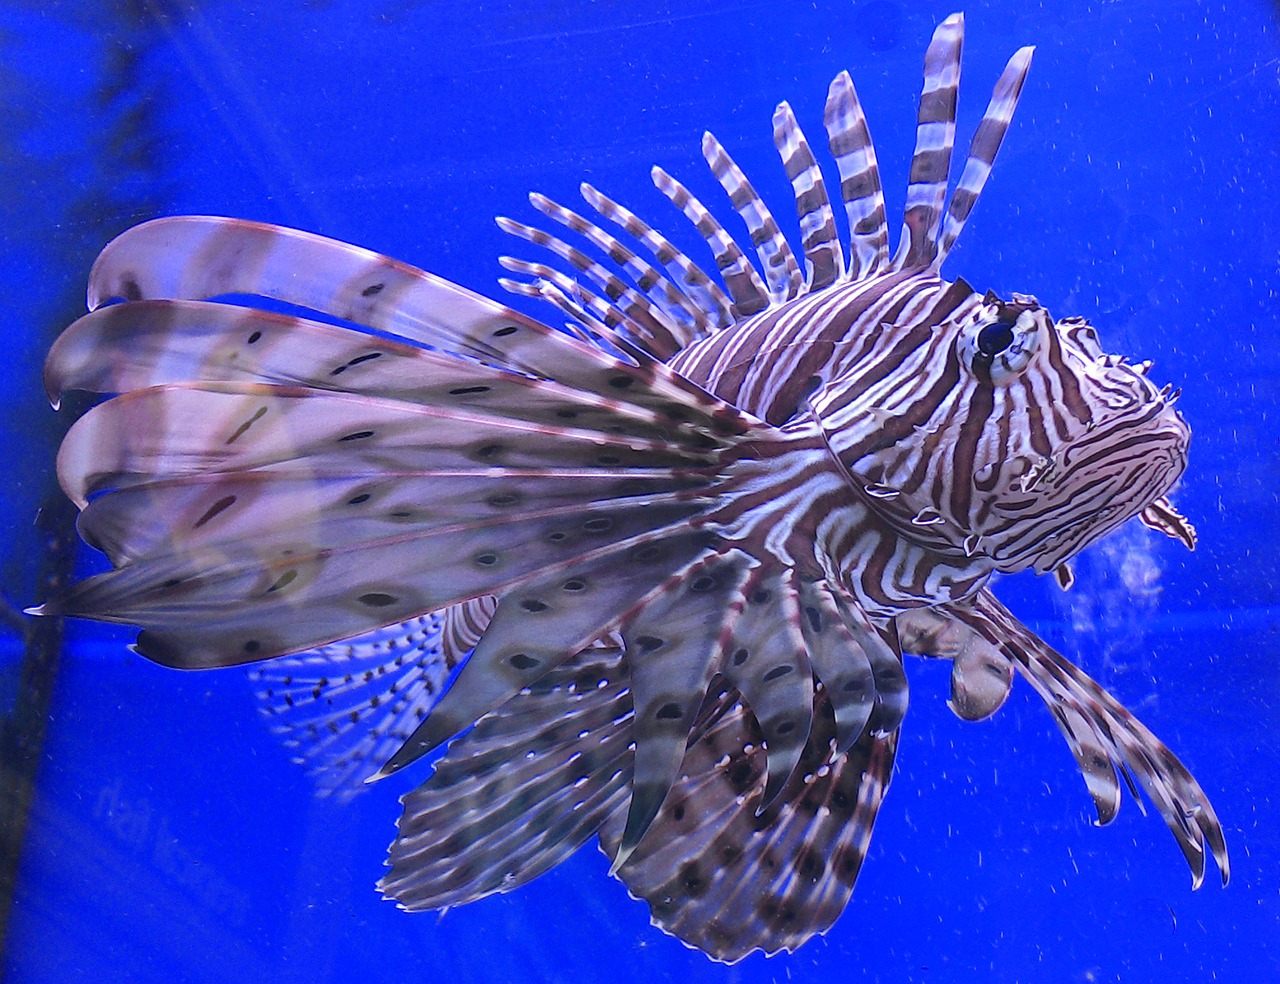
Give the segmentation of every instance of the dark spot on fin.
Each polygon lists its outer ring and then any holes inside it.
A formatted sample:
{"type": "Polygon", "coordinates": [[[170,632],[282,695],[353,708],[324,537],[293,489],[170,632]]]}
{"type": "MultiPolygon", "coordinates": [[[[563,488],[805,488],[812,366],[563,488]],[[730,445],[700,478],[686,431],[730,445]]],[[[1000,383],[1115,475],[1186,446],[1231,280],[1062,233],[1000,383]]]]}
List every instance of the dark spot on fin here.
{"type": "Polygon", "coordinates": [[[267,412],[267,407],[259,407],[249,419],[241,424],[226,441],[226,445],[230,445],[240,438],[253,424],[264,416],[267,412]]]}
{"type": "Polygon", "coordinates": [[[236,502],[236,495],[228,495],[218,500],[210,506],[202,516],[195,523],[193,529],[198,529],[202,527],[211,520],[224,511],[236,502]]]}

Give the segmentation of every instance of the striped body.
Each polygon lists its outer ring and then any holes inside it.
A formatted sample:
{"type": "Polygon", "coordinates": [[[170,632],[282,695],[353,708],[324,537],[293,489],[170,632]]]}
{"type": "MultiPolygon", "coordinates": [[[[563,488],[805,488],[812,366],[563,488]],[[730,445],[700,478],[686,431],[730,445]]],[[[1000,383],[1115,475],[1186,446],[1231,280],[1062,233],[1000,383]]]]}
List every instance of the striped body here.
{"type": "Polygon", "coordinates": [[[45,382],[54,401],[68,388],[118,394],[78,420],[59,451],[58,478],[82,510],[78,528],[115,569],[71,587],[44,611],[141,625],[138,652],[163,664],[197,669],[253,662],[265,707],[326,788],[345,792],[363,771],[385,777],[449,742],[432,778],[408,796],[382,891],[408,909],[443,908],[521,886],[597,835],[619,878],[650,904],[656,923],[719,960],[794,948],[831,925],[848,900],[888,783],[907,706],[904,652],[952,660],[952,709],[969,721],[993,715],[1019,673],[1048,703],[1079,764],[1102,823],[1116,815],[1123,777],[1136,779],[1169,825],[1199,884],[1209,856],[1228,875],[1222,828],[1201,788],[1171,752],[1089,677],[1023,627],[991,594],[989,575],[1031,568],[1069,583],[1069,558],[1133,515],[1193,547],[1195,533],[1165,497],[1185,466],[1189,429],[1140,366],[1105,354],[1086,321],[1052,318],[1033,297],[984,295],[938,272],[982,191],[1030,66],[1030,48],[1017,52],[999,78],[954,191],[948,196],[963,23],[958,14],[940,25],[929,47],[902,234],[893,256],[874,147],[849,75],[834,80],[823,113],[848,240],[809,142],[785,102],[773,116],[774,139],[795,195],[802,249],[797,253],[728,151],[708,133],[702,152],[749,234],[746,249],[686,187],[659,168],[653,180],[708,244],[717,276],[711,276],[654,227],[589,185],[581,191],[596,220],[536,194],[532,206],[576,240],[503,218],[503,229],[551,254],[551,263],[503,257],[509,291],[548,302],[570,321],[565,332],[394,259],[307,233],[229,219],[187,216],[144,223],[107,245],[90,275],[90,309],[50,351],[45,382]],[[311,318],[210,299],[266,295],[315,312],[311,318]]]}

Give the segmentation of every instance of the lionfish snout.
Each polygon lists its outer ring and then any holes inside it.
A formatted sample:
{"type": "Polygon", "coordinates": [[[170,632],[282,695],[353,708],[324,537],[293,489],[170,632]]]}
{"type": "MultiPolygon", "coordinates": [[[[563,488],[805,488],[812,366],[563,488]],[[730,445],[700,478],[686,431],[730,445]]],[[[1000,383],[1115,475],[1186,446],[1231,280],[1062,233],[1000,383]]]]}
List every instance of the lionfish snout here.
{"type": "MultiPolygon", "coordinates": [[[[1080,427],[1067,427],[1048,454],[1034,452],[1017,456],[1002,470],[1002,489],[995,490],[990,527],[982,532],[986,551],[1000,570],[1011,571],[1030,567],[1040,574],[1054,570],[1093,542],[1162,499],[1176,484],[1187,464],[1191,430],[1175,408],[1169,388],[1158,390],[1145,378],[1145,370],[1114,363],[1091,381],[1082,380],[1079,391],[1090,410],[1080,427]]],[[[1059,416],[1058,423],[1072,418],[1065,412],[1059,416]]]]}

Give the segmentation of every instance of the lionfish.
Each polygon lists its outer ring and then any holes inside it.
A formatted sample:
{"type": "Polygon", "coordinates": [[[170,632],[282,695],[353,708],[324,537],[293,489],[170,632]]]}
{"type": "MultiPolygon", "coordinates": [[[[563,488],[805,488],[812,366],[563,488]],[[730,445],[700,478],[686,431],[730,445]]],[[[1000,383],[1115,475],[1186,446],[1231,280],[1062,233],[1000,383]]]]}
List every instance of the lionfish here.
{"type": "Polygon", "coordinates": [[[938,273],[981,193],[1023,87],[1033,49],[1019,49],[1005,67],[948,199],[964,20],[956,14],[939,25],[927,50],[902,234],[892,256],[877,157],[849,74],[832,82],[823,115],[850,237],[842,242],[824,176],[788,104],[777,107],[772,132],[795,195],[803,247],[799,257],[743,172],[709,133],[701,150],[744,225],[758,263],[685,186],[655,167],[653,181],[708,243],[718,279],[626,207],[583,184],[592,219],[536,194],[533,207],[580,242],[502,218],[502,229],[549,252],[563,267],[503,257],[509,291],[550,302],[569,323],[557,329],[400,261],[304,232],[220,217],[165,217],[130,229],[105,247],[90,275],[89,310],[53,346],[45,372],[52,402],[70,388],[112,395],[72,426],[57,457],[60,484],[80,508],[79,532],[114,568],[72,586],[42,612],[140,625],[136,651],[168,667],[209,668],[276,659],[259,677],[304,760],[343,776],[374,760],[385,777],[449,742],[430,779],[407,796],[381,891],[408,910],[441,909],[521,886],[597,835],[612,869],[662,929],[720,961],[788,950],[829,929],[848,901],[890,778],[907,703],[904,652],[952,659],[950,707],[966,721],[992,716],[1020,673],[1047,704],[1076,758],[1103,825],[1117,815],[1122,785],[1141,786],[1174,834],[1199,887],[1210,852],[1226,883],[1229,868],[1222,827],[1201,787],[1168,748],[1099,685],[1020,623],[991,593],[991,576],[1029,569],[1068,581],[1071,557],[1133,516],[1193,548],[1196,534],[1165,496],[1184,470],[1190,430],[1146,369],[1105,353],[1086,319],[1055,318],[1031,295],[996,296],[938,273]],[[245,296],[284,302],[266,311],[245,296]]]}

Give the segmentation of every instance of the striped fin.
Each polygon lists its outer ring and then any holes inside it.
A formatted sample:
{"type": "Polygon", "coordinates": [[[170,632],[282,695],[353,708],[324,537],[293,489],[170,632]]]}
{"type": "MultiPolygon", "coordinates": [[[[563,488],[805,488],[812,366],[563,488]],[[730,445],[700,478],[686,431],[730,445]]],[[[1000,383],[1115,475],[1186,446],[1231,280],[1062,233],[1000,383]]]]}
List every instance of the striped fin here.
{"type": "MultiPolygon", "coordinates": [[[[611,346],[625,341],[616,330],[616,326],[609,326],[586,311],[581,302],[578,285],[574,283],[572,291],[567,292],[539,277],[529,281],[498,277],[498,284],[505,290],[515,295],[544,301],[553,305],[570,318],[563,328],[571,336],[590,343],[600,344],[609,351],[611,346]],[[578,300],[571,300],[571,295],[578,300]],[[607,338],[608,342],[601,342],[607,338]]],[[[625,351],[626,344],[617,346],[625,351]]],[[[499,257],[500,264],[503,258],[499,257]]]]}
{"type": "Polygon", "coordinates": [[[595,833],[608,815],[625,813],[631,776],[631,706],[625,661],[619,651],[593,651],[576,655],[480,719],[475,728],[452,742],[429,780],[402,798],[404,809],[380,890],[406,910],[438,909],[513,890],[564,860],[595,833]]]}
{"type": "Polygon", "coordinates": [[[230,294],[254,294],[273,298],[463,357],[592,392],[610,393],[613,379],[629,373],[637,387],[627,398],[635,404],[667,405],[673,400],[699,413],[723,413],[723,405],[655,360],[633,365],[595,346],[566,336],[505,306],[419,269],[359,247],[292,229],[219,217],[183,216],[153,220],[128,230],[109,243],[95,263],[90,279],[89,306],[94,310],[110,299],[204,299],[230,294]]]}
{"type": "Polygon", "coordinates": [[[451,666],[458,665],[479,641],[492,618],[499,600],[493,596],[481,596],[447,608],[441,614],[443,622],[441,633],[441,650],[451,666]]]}
{"type": "Polygon", "coordinates": [[[163,479],[277,466],[277,471],[310,474],[362,466],[371,475],[382,471],[456,473],[475,473],[490,467],[573,472],[702,467],[713,465],[718,443],[708,437],[691,441],[692,448],[657,436],[649,439],[590,428],[556,427],[476,412],[435,408],[350,394],[244,383],[171,384],[134,391],[95,407],[74,424],[59,451],[57,469],[64,491],[83,508],[90,493],[163,479]]]}
{"type": "Polygon", "coordinates": [[[654,167],[651,173],[655,185],[690,221],[706,241],[712,252],[716,266],[733,302],[733,319],[737,320],[748,317],[768,307],[770,302],[767,289],[758,274],[737,243],[723,228],[719,222],[687,188],[659,167],[654,167]]]}
{"type": "MultiPolygon", "coordinates": [[[[663,587],[669,578],[704,556],[709,536],[699,533],[687,533],[627,550],[609,551],[589,560],[563,565],[543,576],[528,579],[503,596],[488,627],[450,689],[434,711],[380,770],[376,778],[392,775],[471,725],[490,708],[496,707],[587,646],[622,619],[640,595],[663,587]]],[[[651,656],[633,670],[633,687],[638,693],[651,656]]]]}
{"type": "Polygon", "coordinates": [[[1100,823],[1107,823],[1116,812],[1110,807],[1109,789],[1114,779],[1097,785],[1094,777],[1108,768],[1114,776],[1117,764],[1136,778],[1170,828],[1191,869],[1194,888],[1202,885],[1206,868],[1206,846],[1227,884],[1230,868],[1222,827],[1203,789],[1169,749],[1098,684],[1028,630],[985,589],[975,599],[972,606],[952,605],[946,610],[1001,650],[1046,702],[1068,740],[1099,806],[1100,823]]]}
{"type": "Polygon", "coordinates": [[[985,185],[997,154],[1016,108],[1034,51],[1034,47],[1024,47],[1015,53],[1007,64],[995,86],[991,100],[972,140],[968,158],[958,184],[951,197],[933,265],[936,270],[942,264],[959,235],[985,185]]]}
{"type": "Polygon", "coordinates": [[[805,291],[814,292],[829,286],[845,274],[844,255],[821,171],[789,104],[784,102],[778,106],[773,118],[773,138],[794,193],[807,269],[805,291]]]}
{"type": "Polygon", "coordinates": [[[623,623],[622,632],[632,672],[631,681],[635,715],[635,763],[631,802],[613,867],[615,871],[643,839],[675,779],[708,684],[723,651],[728,620],[732,618],[731,602],[745,577],[749,561],[745,555],[733,550],[725,555],[706,554],[644,600],[623,623]]]}
{"type": "Polygon", "coordinates": [[[555,284],[543,279],[527,282],[501,276],[498,281],[502,288],[516,295],[542,300],[555,306],[571,320],[565,324],[566,330],[576,337],[590,339],[593,332],[598,340],[606,337],[613,329],[587,311],[579,286],[575,283],[570,291],[565,291],[555,284]]]}
{"type": "Polygon", "coordinates": [[[876,275],[887,266],[889,255],[889,237],[884,198],[876,155],[863,110],[848,72],[841,72],[830,85],[823,120],[828,133],[830,149],[838,168],[841,192],[850,231],[848,278],[855,281],[876,275]]]}
{"type": "Polygon", "coordinates": [[[138,644],[143,654],[167,665],[209,666],[251,661],[311,648],[482,595],[497,595],[549,570],[564,569],[593,556],[678,533],[704,506],[679,497],[663,501],[627,499],[548,510],[527,501],[503,516],[460,523],[426,522],[404,529],[394,516],[337,514],[331,521],[290,525],[290,516],[280,516],[273,535],[243,541],[215,539],[209,545],[149,556],[70,587],[64,596],[46,605],[45,611],[144,625],[138,644]]]}
{"type": "MultiPolygon", "coordinates": [[[[554,203],[534,201],[545,214],[585,236],[640,285],[654,307],[682,325],[689,306],[697,312],[687,334],[648,340],[651,353],[667,359],[714,331],[843,280],[860,281],[883,274],[889,266],[889,238],[880,173],[865,116],[848,72],[838,75],[829,88],[824,115],[830,150],[836,161],[850,238],[847,260],[821,170],[788,102],[780,103],[773,117],[774,140],[793,188],[803,239],[806,273],[802,284],[796,258],[765,203],[722,145],[709,133],[703,134],[702,153],[745,224],[764,274],[764,281],[739,244],[689,190],[659,167],[651,171],[656,185],[694,225],[709,245],[728,296],[695,264],[643,221],[585,184],[583,196],[602,215],[642,242],[664,264],[675,287],[652,293],[655,271],[638,263],[634,253],[598,227],[554,203]]],[[[972,212],[1009,124],[1030,64],[1032,48],[1022,48],[1008,62],[975,135],[957,188],[948,201],[964,23],[962,14],[954,14],[937,27],[927,51],[902,234],[891,266],[898,271],[936,273],[972,212]]],[[[507,230],[548,248],[603,285],[603,268],[555,240],[538,238],[526,226],[507,230]]],[[[644,319],[617,279],[608,281],[605,294],[633,318],[644,319]]],[[[543,295],[570,313],[568,284],[550,277],[562,294],[543,295]]],[[[596,306],[590,316],[614,324],[596,306]]],[[[513,288],[535,297],[535,289],[513,288]]]]}
{"type": "Polygon", "coordinates": [[[467,412],[480,412],[547,425],[616,426],[624,418],[629,431],[666,439],[673,431],[688,431],[693,421],[674,420],[667,410],[644,408],[631,398],[636,394],[646,403],[644,375],[631,367],[621,369],[600,394],[547,379],[540,379],[315,320],[209,301],[159,300],[103,307],[77,320],[57,339],[45,363],[45,387],[55,406],[65,392],[76,389],[102,393],[123,393],[155,386],[193,381],[259,383],[360,395],[467,412]]]}
{"type": "Polygon", "coordinates": [[[846,905],[867,850],[872,828],[891,773],[897,737],[865,734],[847,755],[831,753],[835,732],[830,710],[821,692],[815,698],[814,729],[794,776],[764,816],[756,816],[756,792],[764,782],[766,756],[754,718],[740,702],[720,711],[705,732],[691,741],[680,775],[645,840],[621,867],[617,866],[622,823],[615,813],[601,829],[601,843],[630,892],[648,903],[655,924],[717,960],[732,964],[756,949],[769,954],[793,950],[832,925],[846,905]]]}
{"type": "Polygon", "coordinates": [[[438,613],[429,613],[364,635],[257,665],[250,672],[264,715],[317,783],[321,794],[349,798],[407,738],[438,701],[456,665],[442,643],[446,620],[438,613]]]}
{"type": "Polygon", "coordinates": [[[576,280],[545,264],[526,261],[504,255],[499,257],[499,263],[505,269],[531,279],[531,283],[500,277],[499,284],[510,293],[549,301],[572,319],[566,328],[573,336],[598,345],[602,348],[614,348],[633,356],[653,357],[645,338],[647,333],[607,300],[585,288],[576,280]]]}
{"type": "Polygon", "coordinates": [[[647,299],[662,312],[671,325],[677,348],[685,346],[700,334],[698,323],[702,313],[665,275],[615,237],[584,217],[542,195],[532,194],[529,200],[539,211],[580,235],[608,256],[620,269],[625,270],[647,299]]]}
{"type": "Polygon", "coordinates": [[[1155,500],[1139,513],[1139,518],[1143,524],[1181,542],[1190,550],[1194,551],[1198,537],[1195,528],[1187,518],[1180,514],[1167,497],[1162,496],[1155,500]]]}
{"type": "Polygon", "coordinates": [[[617,225],[644,245],[664,267],[672,281],[678,284],[700,314],[696,321],[699,337],[705,337],[714,330],[728,326],[735,321],[731,300],[708,274],[668,240],[632,212],[601,193],[585,182],[581,187],[582,196],[601,216],[617,225]]]}
{"type": "Polygon", "coordinates": [[[924,83],[919,106],[916,145],[911,165],[902,236],[894,263],[896,269],[915,269],[931,266],[937,254],[937,238],[942,219],[954,139],[956,104],[964,26],[963,14],[952,14],[937,27],[925,56],[924,83]]]}
{"type": "Polygon", "coordinates": [[[728,195],[735,209],[746,224],[750,240],[755,245],[769,288],[772,304],[788,300],[802,292],[803,278],[794,254],[767,206],[757,193],[746,176],[715,137],[709,131],[703,135],[702,152],[713,173],[728,195]]]}
{"type": "Polygon", "coordinates": [[[295,552],[307,542],[330,549],[357,546],[391,536],[429,535],[434,529],[478,528],[518,517],[549,516],[619,499],[655,504],[654,491],[663,498],[683,484],[659,482],[637,497],[642,487],[629,479],[572,476],[537,487],[523,473],[443,475],[434,473],[324,476],[273,473],[266,468],[241,473],[187,476],[132,486],[93,499],[79,515],[78,530],[88,544],[101,551],[117,566],[206,551],[215,556],[247,556],[264,551],[269,543],[287,543],[295,552]],[[484,494],[477,495],[476,482],[485,481],[484,494]],[[286,516],[289,529],[280,529],[286,516]]]}
{"type": "MultiPolygon", "coordinates": [[[[685,339],[676,323],[671,320],[664,310],[591,257],[554,236],[535,228],[500,216],[496,222],[504,232],[544,248],[565,260],[575,269],[586,275],[603,289],[610,304],[625,316],[627,326],[640,342],[658,359],[666,359],[681,347],[685,339]]],[[[541,196],[533,195],[531,199],[540,211],[548,212],[553,204],[541,196]]]]}

